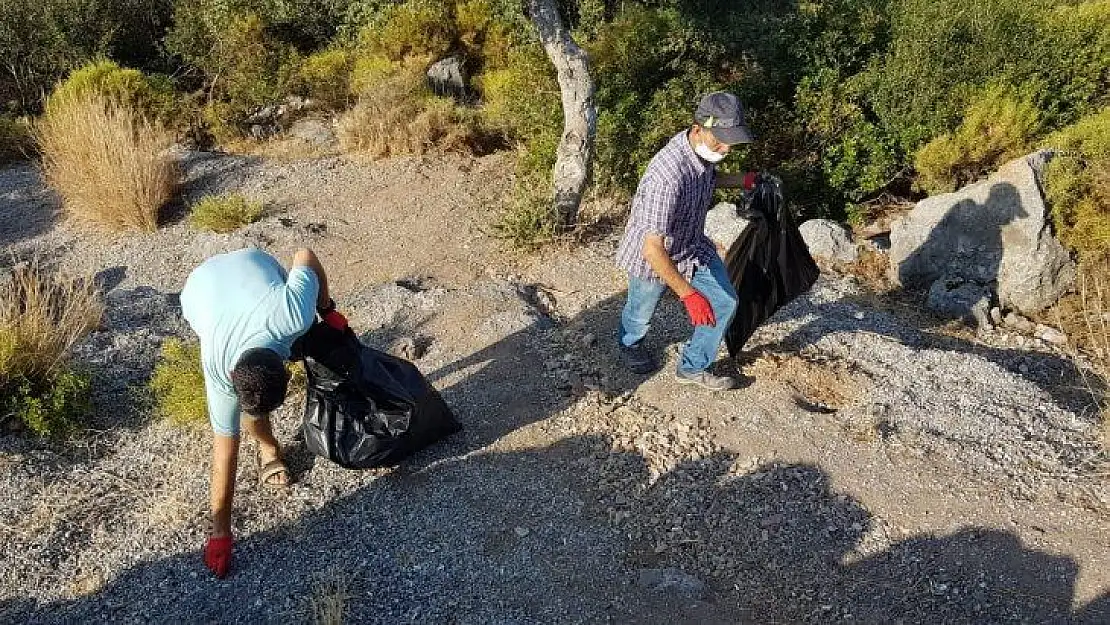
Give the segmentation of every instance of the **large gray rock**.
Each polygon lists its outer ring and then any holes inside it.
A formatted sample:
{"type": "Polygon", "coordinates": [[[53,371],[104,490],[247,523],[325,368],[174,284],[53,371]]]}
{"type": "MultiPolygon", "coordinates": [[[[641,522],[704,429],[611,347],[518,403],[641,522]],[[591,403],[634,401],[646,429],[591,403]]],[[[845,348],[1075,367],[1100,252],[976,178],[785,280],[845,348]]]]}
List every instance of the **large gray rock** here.
{"type": "Polygon", "coordinates": [[[811,254],[814,258],[843,263],[851,263],[857,261],[859,257],[859,251],[851,232],[847,227],[835,221],[823,219],[814,219],[805,222],[798,228],[811,254]]]}
{"type": "Polygon", "coordinates": [[[749,221],[737,215],[737,205],[728,203],[720,203],[711,209],[707,214],[704,232],[710,240],[728,250],[748,225],[749,221]]]}
{"type": "Polygon", "coordinates": [[[299,139],[311,145],[321,148],[334,148],[338,143],[334,128],[325,120],[314,118],[306,118],[293,123],[288,132],[289,136],[299,139]]]}
{"type": "Polygon", "coordinates": [[[467,79],[461,57],[453,56],[437,62],[426,71],[430,87],[436,95],[449,96],[459,100],[465,99],[468,94],[467,79]]]}
{"type": "Polygon", "coordinates": [[[1037,312],[1053,304],[1065,293],[1075,280],[1075,266],[1067,251],[1053,236],[1041,183],[1043,169],[1051,153],[1043,152],[1009,162],[988,179],[953,193],[928,198],[919,203],[909,214],[892,225],[890,259],[892,281],[910,287],[926,287],[943,277],[958,277],[981,284],[997,283],[997,293],[1002,305],[1027,313],[1037,312]]]}

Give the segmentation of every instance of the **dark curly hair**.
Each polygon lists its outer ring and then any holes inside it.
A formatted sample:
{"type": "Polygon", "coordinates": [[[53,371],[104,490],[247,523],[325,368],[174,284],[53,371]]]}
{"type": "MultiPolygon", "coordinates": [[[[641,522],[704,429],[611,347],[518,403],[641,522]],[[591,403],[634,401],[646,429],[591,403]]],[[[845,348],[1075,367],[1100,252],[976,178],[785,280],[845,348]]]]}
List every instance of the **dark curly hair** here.
{"type": "Polygon", "coordinates": [[[241,410],[250,416],[257,417],[265,416],[277,408],[284,400],[287,390],[290,375],[281,356],[271,349],[254,348],[248,350],[241,355],[230,375],[232,384],[237,394],[241,410]]]}

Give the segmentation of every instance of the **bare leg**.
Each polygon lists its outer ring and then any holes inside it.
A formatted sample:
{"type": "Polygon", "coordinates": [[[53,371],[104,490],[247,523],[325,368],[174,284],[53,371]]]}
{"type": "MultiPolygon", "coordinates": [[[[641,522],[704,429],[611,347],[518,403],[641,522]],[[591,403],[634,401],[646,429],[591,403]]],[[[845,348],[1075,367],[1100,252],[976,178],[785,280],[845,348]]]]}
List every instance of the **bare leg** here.
{"type": "MultiPolygon", "coordinates": [[[[279,444],[272,431],[272,426],[269,417],[260,418],[245,418],[242,423],[245,430],[258,441],[260,448],[261,463],[264,465],[274,460],[281,460],[281,453],[279,444]]],[[[288,483],[288,472],[278,474],[268,479],[268,483],[282,485],[288,483]]]]}

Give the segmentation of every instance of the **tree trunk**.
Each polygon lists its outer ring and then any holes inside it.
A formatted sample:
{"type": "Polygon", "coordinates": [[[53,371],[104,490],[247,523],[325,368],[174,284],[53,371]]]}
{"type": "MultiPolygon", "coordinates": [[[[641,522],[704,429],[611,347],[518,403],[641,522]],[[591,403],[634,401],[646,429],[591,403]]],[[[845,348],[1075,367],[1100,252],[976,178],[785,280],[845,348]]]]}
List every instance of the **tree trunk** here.
{"type": "Polygon", "coordinates": [[[554,181],[554,206],[560,229],[570,229],[577,223],[578,210],[589,179],[597,127],[597,112],[594,100],[595,86],[590,76],[587,55],[574,41],[559,15],[556,0],[525,0],[528,15],[537,29],[546,53],[557,70],[564,116],[564,129],[557,151],[557,158],[553,173],[554,181]]]}

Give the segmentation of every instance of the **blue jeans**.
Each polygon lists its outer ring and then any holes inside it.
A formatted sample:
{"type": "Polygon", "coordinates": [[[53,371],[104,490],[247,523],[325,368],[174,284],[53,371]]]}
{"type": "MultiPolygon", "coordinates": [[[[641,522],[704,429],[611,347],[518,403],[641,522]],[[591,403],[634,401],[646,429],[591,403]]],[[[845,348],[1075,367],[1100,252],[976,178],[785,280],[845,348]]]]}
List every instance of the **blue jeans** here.
{"type": "MultiPolygon", "coordinates": [[[[722,340],[736,312],[738,296],[729,279],[726,267],[720,258],[714,257],[708,267],[697,267],[690,284],[708,300],[714,312],[717,323],[713,326],[696,326],[693,335],[686,345],[678,369],[685,373],[695,373],[707,369],[715,360],[722,340]]],[[[631,346],[642,340],[647,334],[654,311],[667,287],[662,283],[651,282],[633,277],[629,281],[628,298],[622,314],[619,336],[622,345],[631,346]]]]}

